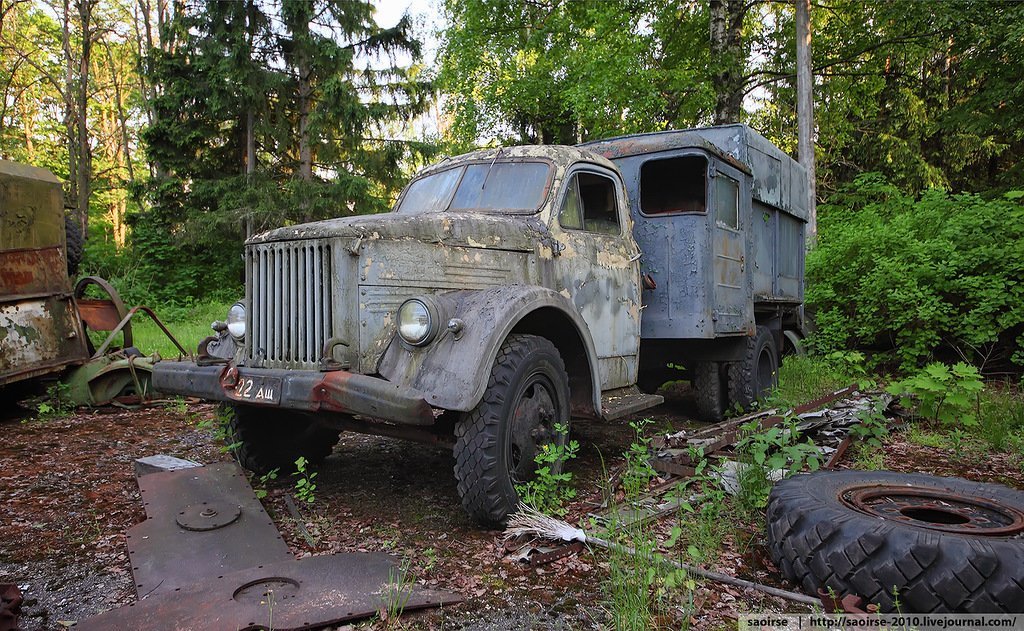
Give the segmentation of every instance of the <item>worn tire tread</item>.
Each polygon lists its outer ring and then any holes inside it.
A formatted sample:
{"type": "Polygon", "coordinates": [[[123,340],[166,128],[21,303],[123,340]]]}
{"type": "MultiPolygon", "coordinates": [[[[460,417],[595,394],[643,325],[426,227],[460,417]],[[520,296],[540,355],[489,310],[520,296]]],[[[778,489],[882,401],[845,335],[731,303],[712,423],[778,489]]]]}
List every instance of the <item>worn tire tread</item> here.
{"type": "Polygon", "coordinates": [[[319,466],[332,452],[340,437],[340,431],[317,424],[313,419],[297,418],[281,419],[279,410],[270,411],[262,408],[252,408],[244,406],[232,406],[234,410],[229,422],[229,429],[233,442],[241,443],[234,452],[240,464],[252,472],[262,475],[276,468],[283,473],[292,471],[296,460],[301,456],[312,466],[319,466]]]}
{"type": "Polygon", "coordinates": [[[564,364],[554,345],[543,337],[521,334],[511,334],[499,349],[488,379],[483,398],[473,410],[465,414],[455,427],[454,467],[458,491],[464,508],[471,518],[485,525],[500,526],[505,522],[511,511],[502,489],[506,472],[502,470],[499,440],[502,430],[501,412],[507,390],[514,378],[518,367],[534,353],[543,352],[551,359],[568,388],[564,364]]]}
{"type": "Polygon", "coordinates": [[[819,588],[833,591],[838,595],[857,594],[886,612],[898,610],[907,613],[1024,613],[1024,539],[960,535],[932,530],[861,514],[836,500],[829,501],[833,486],[851,486],[864,482],[882,484],[913,483],[994,498],[1019,509],[1024,508],[1024,493],[998,485],[977,483],[961,479],[888,472],[841,471],[801,475],[779,482],[771,493],[767,509],[767,541],[771,557],[787,579],[801,586],[807,594],[815,594],[819,588]]]}

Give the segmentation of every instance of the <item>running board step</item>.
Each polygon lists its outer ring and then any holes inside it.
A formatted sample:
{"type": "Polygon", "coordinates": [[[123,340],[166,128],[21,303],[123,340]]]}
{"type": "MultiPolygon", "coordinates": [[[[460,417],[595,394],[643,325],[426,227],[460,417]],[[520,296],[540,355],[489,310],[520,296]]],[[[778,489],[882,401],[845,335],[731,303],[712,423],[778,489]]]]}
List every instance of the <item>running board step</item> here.
{"type": "Polygon", "coordinates": [[[607,420],[615,420],[626,416],[655,406],[664,402],[664,396],[643,393],[635,385],[605,392],[602,396],[602,419],[607,420]]]}

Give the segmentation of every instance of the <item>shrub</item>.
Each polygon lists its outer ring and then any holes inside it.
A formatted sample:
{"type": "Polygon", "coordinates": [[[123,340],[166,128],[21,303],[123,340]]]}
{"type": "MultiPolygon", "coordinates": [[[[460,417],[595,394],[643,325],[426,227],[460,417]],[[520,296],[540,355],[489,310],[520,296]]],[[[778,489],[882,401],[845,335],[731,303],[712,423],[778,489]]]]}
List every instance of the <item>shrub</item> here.
{"type": "Polygon", "coordinates": [[[890,186],[877,174],[866,174],[819,209],[819,244],[807,257],[807,304],[815,311],[818,330],[815,343],[823,352],[861,347],[875,351],[875,361],[891,362],[908,372],[932,359],[965,360],[988,372],[1011,369],[1019,373],[1024,360],[1024,259],[1019,253],[1024,250],[1024,191],[1012,191],[997,199],[930,189],[916,199],[890,186]]]}

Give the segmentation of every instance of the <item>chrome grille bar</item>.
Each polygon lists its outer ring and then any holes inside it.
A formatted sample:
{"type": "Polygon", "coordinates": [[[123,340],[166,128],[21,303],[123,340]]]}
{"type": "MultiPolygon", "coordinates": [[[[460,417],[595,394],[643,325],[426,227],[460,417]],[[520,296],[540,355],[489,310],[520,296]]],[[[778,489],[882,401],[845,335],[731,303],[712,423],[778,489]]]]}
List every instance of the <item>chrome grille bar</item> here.
{"type": "Polygon", "coordinates": [[[250,318],[251,335],[249,357],[267,367],[316,368],[325,342],[330,335],[332,317],[331,290],[331,252],[328,244],[319,242],[289,243],[255,244],[248,249],[247,254],[249,264],[252,302],[250,318]]]}

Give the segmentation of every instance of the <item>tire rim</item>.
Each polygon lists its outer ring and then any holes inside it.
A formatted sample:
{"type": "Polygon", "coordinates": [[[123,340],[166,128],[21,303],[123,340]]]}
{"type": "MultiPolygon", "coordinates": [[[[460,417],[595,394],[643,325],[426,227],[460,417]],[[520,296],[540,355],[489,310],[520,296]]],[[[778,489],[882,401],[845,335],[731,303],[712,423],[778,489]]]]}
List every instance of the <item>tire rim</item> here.
{"type": "Polygon", "coordinates": [[[1017,535],[1024,532],[1024,514],[1018,509],[988,498],[982,498],[946,490],[906,486],[872,486],[847,489],[839,493],[839,499],[849,507],[868,515],[932,530],[960,534],[1004,537],[1017,535]]]}
{"type": "Polygon", "coordinates": [[[757,396],[760,397],[770,391],[773,385],[773,376],[775,372],[775,363],[772,352],[769,345],[765,344],[758,353],[757,362],[755,367],[756,373],[756,378],[757,396]]]}
{"type": "Polygon", "coordinates": [[[554,426],[557,419],[557,410],[553,394],[554,388],[550,381],[542,374],[535,374],[528,379],[517,398],[510,420],[510,429],[508,450],[506,454],[509,472],[514,484],[533,478],[536,468],[535,457],[542,451],[544,445],[554,443],[556,436],[554,426]]]}

